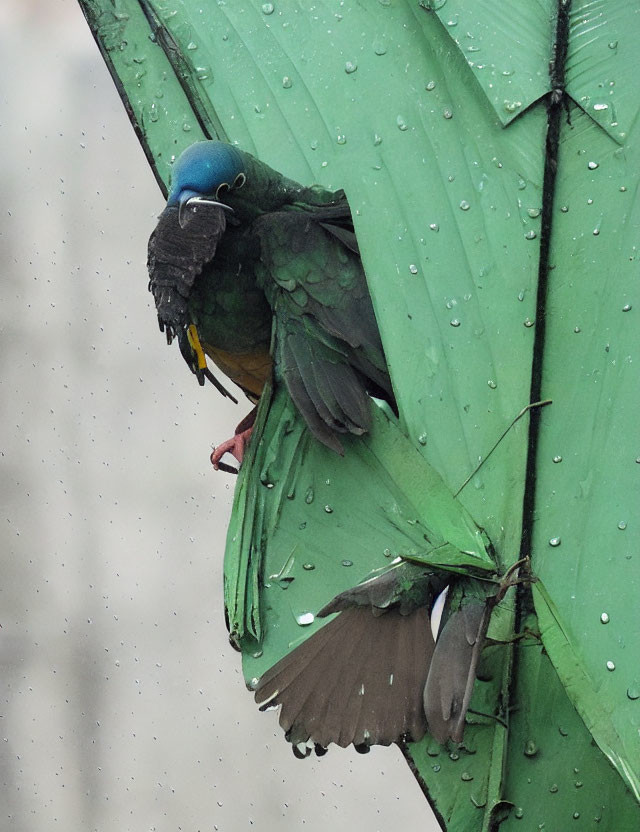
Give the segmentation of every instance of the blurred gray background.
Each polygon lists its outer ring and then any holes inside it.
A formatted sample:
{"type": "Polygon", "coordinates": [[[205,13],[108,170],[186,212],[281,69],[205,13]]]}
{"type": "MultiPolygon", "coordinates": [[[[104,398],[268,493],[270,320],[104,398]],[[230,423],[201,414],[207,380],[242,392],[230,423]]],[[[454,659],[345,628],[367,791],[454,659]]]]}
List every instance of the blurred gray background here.
{"type": "Polygon", "coordinates": [[[0,710],[0,829],[24,832],[51,830],[280,830],[434,830],[428,806],[396,748],[374,750],[366,757],[334,748],[323,759],[294,760],[272,713],[259,714],[244,686],[238,655],[228,646],[222,611],[222,559],[234,477],[212,471],[208,458],[212,445],[228,435],[248,407],[226,404],[212,388],[200,389],[181,361],[177,347],[165,347],[146,286],[146,240],[164,203],[77,4],[71,0],[4,0],[0,6],[0,122],[2,203],[0,210],[1,514],[0,651],[2,698],[0,710]]]}

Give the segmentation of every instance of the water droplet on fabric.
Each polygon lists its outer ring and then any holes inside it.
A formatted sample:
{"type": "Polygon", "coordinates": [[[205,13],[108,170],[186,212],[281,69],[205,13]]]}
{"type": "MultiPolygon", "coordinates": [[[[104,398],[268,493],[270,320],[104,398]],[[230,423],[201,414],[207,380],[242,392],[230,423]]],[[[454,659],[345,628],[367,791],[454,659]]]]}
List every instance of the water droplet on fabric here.
{"type": "Polygon", "coordinates": [[[608,43],[608,48],[612,49],[613,50],[617,48],[618,46],[618,42],[617,40],[613,40],[608,43]]]}
{"type": "Polygon", "coordinates": [[[532,740],[528,740],[525,744],[524,749],[524,755],[530,757],[537,755],[538,751],[538,747],[536,743],[532,740]]]}
{"type": "Polygon", "coordinates": [[[541,211],[537,208],[530,208],[526,210],[530,218],[536,218],[540,216],[541,211]]]}
{"type": "Polygon", "coordinates": [[[386,547],[383,551],[384,558],[385,557],[391,557],[391,550],[387,548],[386,547]]]}
{"type": "Polygon", "coordinates": [[[576,811],[577,812],[574,812],[572,816],[574,820],[575,819],[579,819],[580,817],[580,813],[576,811]]]}
{"type": "Polygon", "coordinates": [[[457,752],[453,751],[449,753],[449,758],[454,762],[458,761],[460,756],[457,752]]]}
{"type": "Polygon", "coordinates": [[[640,689],[636,686],[630,686],[627,690],[626,694],[629,699],[633,701],[640,699],[640,689]]]}
{"type": "Polygon", "coordinates": [[[324,506],[324,511],[329,514],[332,513],[333,513],[333,508],[329,505],[328,504],[324,506]]]}
{"type": "Polygon", "coordinates": [[[577,327],[574,327],[574,333],[579,334],[581,332],[581,328],[579,326],[575,326],[577,327]]]}
{"type": "Polygon", "coordinates": [[[536,239],[537,235],[536,231],[532,230],[528,230],[524,235],[525,239],[529,240],[533,240],[536,239]]]}
{"type": "Polygon", "coordinates": [[[427,434],[424,432],[418,436],[418,442],[423,446],[427,444],[427,434]]]}
{"type": "Polygon", "coordinates": [[[398,114],[396,121],[396,123],[398,127],[401,131],[405,131],[409,128],[403,116],[399,115],[398,114]]]}
{"type": "Polygon", "coordinates": [[[292,87],[292,79],[288,76],[284,76],[282,80],[282,87],[286,89],[288,89],[292,87]]]}
{"type": "Polygon", "coordinates": [[[345,71],[347,74],[351,74],[355,72],[357,69],[357,62],[353,61],[347,61],[345,64],[345,71]]]}
{"type": "Polygon", "coordinates": [[[435,764],[432,766],[432,770],[436,773],[438,773],[441,769],[441,765],[439,764],[435,764]]]}
{"type": "Polygon", "coordinates": [[[594,161],[590,161],[589,163],[588,161],[588,169],[590,170],[594,170],[598,168],[600,164],[594,161]]]}
{"type": "Polygon", "coordinates": [[[609,105],[605,103],[597,103],[593,105],[593,109],[596,111],[602,111],[607,110],[609,105]]]}
{"type": "Polygon", "coordinates": [[[548,540],[550,547],[557,547],[561,545],[561,538],[559,537],[553,537],[548,540]]]}
{"type": "Polygon", "coordinates": [[[522,105],[522,102],[520,101],[505,100],[503,104],[504,108],[506,112],[512,113],[519,109],[522,105]]]}
{"type": "Polygon", "coordinates": [[[439,225],[436,223],[431,223],[429,226],[430,230],[437,232],[439,231],[439,225]]]}
{"type": "Polygon", "coordinates": [[[296,615],[296,619],[297,623],[301,626],[308,626],[314,622],[315,618],[314,614],[310,612],[304,612],[296,615]]]}
{"type": "Polygon", "coordinates": [[[615,663],[611,660],[606,661],[606,666],[607,670],[611,672],[615,670],[615,663]]]}
{"type": "Polygon", "coordinates": [[[274,11],[274,4],[272,3],[264,3],[261,8],[263,13],[266,15],[271,15],[274,11]]]}
{"type": "Polygon", "coordinates": [[[555,455],[552,461],[557,464],[563,461],[561,460],[563,459],[561,455],[555,455]]]}
{"type": "Polygon", "coordinates": [[[461,774],[461,780],[465,782],[469,782],[473,780],[473,775],[466,771],[461,774]]]}
{"type": "Polygon", "coordinates": [[[627,522],[623,520],[622,520],[618,522],[617,527],[620,530],[625,530],[627,527],[627,522]]]}
{"type": "Polygon", "coordinates": [[[622,307],[622,311],[625,312],[627,312],[631,310],[632,308],[631,304],[626,304],[622,307]]]}
{"type": "Polygon", "coordinates": [[[315,151],[318,148],[319,144],[318,140],[316,139],[314,139],[310,144],[310,148],[315,151]]]}
{"type": "Polygon", "coordinates": [[[464,211],[465,211],[469,210],[470,206],[469,202],[466,200],[462,200],[459,204],[460,209],[464,211]]]}
{"type": "Polygon", "coordinates": [[[432,80],[425,85],[425,90],[429,91],[433,91],[434,90],[436,86],[436,82],[432,80]]]}
{"type": "Polygon", "coordinates": [[[524,322],[524,326],[528,328],[530,328],[534,326],[534,321],[528,318],[526,318],[524,322]]]}
{"type": "Polygon", "coordinates": [[[443,111],[443,117],[446,119],[452,119],[453,115],[453,113],[451,109],[446,107],[443,111]]]}
{"type": "Polygon", "coordinates": [[[338,145],[345,145],[347,141],[347,137],[343,134],[339,134],[336,139],[338,145]]]}
{"type": "Polygon", "coordinates": [[[305,503],[310,504],[313,502],[314,498],[314,491],[312,487],[309,487],[305,495],[305,503]]]}
{"type": "Polygon", "coordinates": [[[602,624],[608,624],[610,619],[609,616],[606,612],[603,612],[600,616],[600,620],[602,624]]]}
{"type": "Polygon", "coordinates": [[[558,792],[558,788],[557,784],[552,784],[549,789],[549,792],[553,794],[557,793],[558,792]]]}
{"type": "Polygon", "coordinates": [[[565,205],[564,205],[560,207],[561,212],[566,213],[569,211],[569,207],[565,205]]]}
{"type": "Polygon", "coordinates": [[[495,389],[497,388],[497,384],[493,379],[489,379],[487,383],[488,385],[491,389],[495,389]]]}
{"type": "Polygon", "coordinates": [[[315,565],[312,563],[308,562],[303,564],[303,569],[307,571],[311,571],[315,569],[315,565]]]}
{"type": "Polygon", "coordinates": [[[252,657],[257,659],[258,658],[259,658],[263,655],[263,651],[262,650],[258,650],[252,654],[252,657]]]}
{"type": "Polygon", "coordinates": [[[350,567],[353,566],[353,561],[348,559],[343,559],[341,562],[342,566],[346,567],[350,567]]]}
{"type": "Polygon", "coordinates": [[[450,325],[455,328],[459,327],[461,322],[460,321],[460,320],[455,318],[450,321],[450,325]]]}
{"type": "Polygon", "coordinates": [[[409,269],[410,273],[414,275],[418,274],[418,268],[415,264],[411,264],[410,266],[409,264],[409,269]]]}
{"type": "Polygon", "coordinates": [[[514,813],[515,818],[520,819],[522,819],[524,815],[524,811],[522,807],[517,807],[514,813]]]}

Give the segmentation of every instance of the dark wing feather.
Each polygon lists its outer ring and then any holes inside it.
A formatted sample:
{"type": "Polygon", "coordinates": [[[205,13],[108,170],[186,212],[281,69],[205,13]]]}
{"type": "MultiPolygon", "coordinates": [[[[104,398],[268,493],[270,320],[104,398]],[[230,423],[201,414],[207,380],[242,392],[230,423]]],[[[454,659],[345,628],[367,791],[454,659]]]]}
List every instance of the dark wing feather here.
{"type": "Polygon", "coordinates": [[[422,738],[426,729],[422,696],[434,647],[427,607],[420,607],[404,617],[396,607],[379,617],[364,607],[353,607],[342,612],[263,675],[257,687],[255,698],[264,707],[281,706],[280,723],[293,745],[310,741],[324,747],[333,742],[343,747],[352,743],[359,747],[377,744],[388,745],[406,736],[416,741],[422,738]]]}
{"type": "Polygon", "coordinates": [[[390,381],[374,313],[352,230],[339,224],[347,217],[344,206],[339,210],[334,208],[327,214],[319,209],[312,213],[301,211],[278,212],[262,216],[252,226],[260,241],[260,264],[257,271],[258,282],[272,307],[275,319],[275,370],[284,381],[293,400],[316,437],[330,448],[343,452],[336,433],[362,434],[370,427],[369,393],[385,396],[393,403],[390,381]]]}
{"type": "Polygon", "coordinates": [[[444,743],[450,738],[456,742],[462,742],[465,718],[474,684],[478,660],[483,646],[491,609],[488,604],[469,603],[451,615],[444,626],[438,638],[424,691],[424,705],[429,731],[438,742],[444,743]]]}
{"type": "Polygon", "coordinates": [[[169,341],[188,324],[188,300],[196,278],[207,264],[213,260],[218,243],[225,231],[226,223],[224,210],[214,205],[199,205],[196,212],[188,212],[184,228],[179,225],[177,207],[167,207],[160,215],[157,225],[150,238],[148,248],[149,289],[153,293],[161,330],[166,332],[169,341]]]}

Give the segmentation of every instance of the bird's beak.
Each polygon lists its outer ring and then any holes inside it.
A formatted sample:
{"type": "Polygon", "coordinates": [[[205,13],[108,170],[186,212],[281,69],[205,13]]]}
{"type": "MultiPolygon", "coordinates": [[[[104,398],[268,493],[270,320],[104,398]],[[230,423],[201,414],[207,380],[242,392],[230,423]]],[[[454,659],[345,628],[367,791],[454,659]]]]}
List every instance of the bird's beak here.
{"type": "Polygon", "coordinates": [[[188,191],[179,199],[178,218],[179,224],[181,228],[185,227],[189,218],[189,213],[195,211],[199,205],[216,206],[228,212],[233,213],[233,209],[229,206],[221,202],[194,194],[188,191]]]}

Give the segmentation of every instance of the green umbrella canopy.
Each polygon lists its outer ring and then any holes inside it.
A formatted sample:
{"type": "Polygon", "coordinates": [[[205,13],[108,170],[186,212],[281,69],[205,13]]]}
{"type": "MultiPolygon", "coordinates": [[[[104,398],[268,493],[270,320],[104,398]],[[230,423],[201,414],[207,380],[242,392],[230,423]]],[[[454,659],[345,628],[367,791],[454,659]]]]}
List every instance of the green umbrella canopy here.
{"type": "Polygon", "coordinates": [[[581,828],[632,828],[638,824],[638,617],[635,611],[638,484],[637,374],[634,369],[637,275],[638,87],[634,49],[640,24],[630,2],[609,2],[605,9],[586,4],[466,1],[274,4],[253,2],[215,3],[81,2],[157,176],[165,191],[173,160],[187,145],[206,136],[231,141],[297,181],[346,189],[401,415],[399,422],[380,412],[366,441],[352,441],[343,459],[310,442],[289,402],[278,391],[259,417],[263,438],[239,476],[226,556],[226,596],[232,630],[244,651],[245,675],[251,681],[318,625],[306,615],[399,553],[456,571],[489,572],[529,553],[538,582],[503,609],[491,635],[505,637],[528,629],[542,636],[491,648],[471,706],[477,712],[501,714],[500,721],[470,714],[463,747],[450,753],[426,738],[405,751],[447,829],[483,829],[494,823],[581,828]],[[526,412],[457,497],[453,497],[523,407],[542,398],[554,401],[535,417],[526,412]]]}

